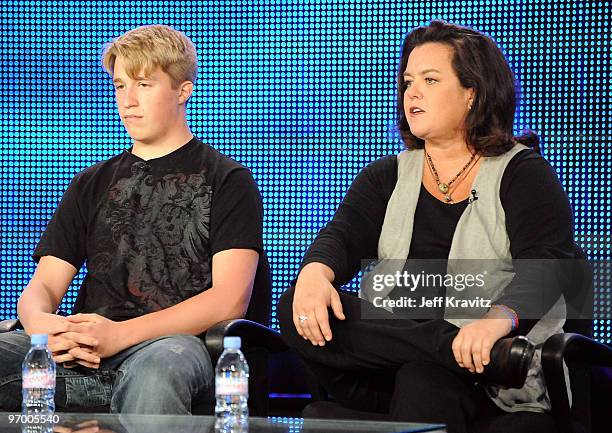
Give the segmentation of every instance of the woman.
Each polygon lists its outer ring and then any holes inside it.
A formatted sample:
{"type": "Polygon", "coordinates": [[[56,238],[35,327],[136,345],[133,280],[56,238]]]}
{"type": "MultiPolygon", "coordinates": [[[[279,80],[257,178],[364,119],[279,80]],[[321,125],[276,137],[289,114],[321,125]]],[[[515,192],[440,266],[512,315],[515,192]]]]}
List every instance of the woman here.
{"type": "Polygon", "coordinates": [[[542,412],[550,409],[541,374],[538,350],[532,358],[525,386],[512,390],[504,381],[513,371],[496,372],[501,359],[518,351],[529,360],[534,348],[524,345],[526,340],[511,337],[522,334],[538,345],[554,333],[562,332],[564,320],[563,298],[555,285],[542,286],[537,279],[543,270],[533,261],[520,272],[511,266],[518,259],[571,259],[575,254],[571,208],[552,167],[537,153],[537,136],[532,133],[514,138],[512,129],[516,105],[513,75],[501,51],[489,37],[471,29],[437,21],[412,31],[403,43],[398,74],[397,96],[398,128],[407,151],[372,162],[357,176],[331,222],[321,231],[305,255],[296,284],[281,297],[278,311],[283,338],[297,350],[333,397],[346,408],[390,414],[390,419],[447,423],[449,432],[472,431],[476,420],[520,410],[542,412]],[[350,281],[359,271],[361,259],[487,259],[492,283],[481,292],[494,301],[478,315],[462,316],[443,308],[444,318],[407,319],[375,307],[367,301],[338,292],[336,288],[350,281]],[[379,319],[363,320],[368,314],[379,319]]]}

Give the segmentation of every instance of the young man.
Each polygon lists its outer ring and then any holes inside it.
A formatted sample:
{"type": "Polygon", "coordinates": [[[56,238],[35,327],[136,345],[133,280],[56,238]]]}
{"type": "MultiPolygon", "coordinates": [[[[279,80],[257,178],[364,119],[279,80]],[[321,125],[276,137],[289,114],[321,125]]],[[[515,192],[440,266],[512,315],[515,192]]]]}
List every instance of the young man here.
{"type": "Polygon", "coordinates": [[[29,347],[29,334],[49,333],[50,348],[58,365],[56,399],[57,408],[109,405],[112,412],[151,413],[190,413],[192,401],[213,400],[214,370],[207,350],[197,335],[217,322],[246,315],[262,245],[262,206],[260,194],[249,170],[193,137],[187,124],[186,107],[196,79],[197,65],[195,46],[184,34],[163,25],[137,27],[108,44],[103,55],[103,65],[113,79],[119,115],[134,145],[129,150],[80,172],[71,182],[33,255],[39,266],[18,302],[18,314],[25,331],[0,334],[0,410],[17,410],[20,403],[20,365],[29,347]],[[54,314],[76,273],[86,261],[88,270],[74,307],[74,315],[67,318],[54,314]]]}

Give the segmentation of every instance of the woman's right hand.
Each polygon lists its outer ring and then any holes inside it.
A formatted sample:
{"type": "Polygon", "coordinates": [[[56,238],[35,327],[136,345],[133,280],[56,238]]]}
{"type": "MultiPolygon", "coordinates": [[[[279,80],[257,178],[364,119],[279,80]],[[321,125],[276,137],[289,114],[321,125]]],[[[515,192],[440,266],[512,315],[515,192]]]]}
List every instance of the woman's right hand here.
{"type": "Polygon", "coordinates": [[[339,294],[331,283],[335,276],[333,271],[329,266],[314,262],[306,265],[299,274],[295,288],[293,303],[293,321],[297,331],[303,338],[308,340],[314,345],[324,346],[326,341],[331,341],[332,333],[329,325],[328,308],[331,307],[334,314],[340,321],[345,319],[339,294]],[[307,319],[300,322],[300,317],[307,319]]]}

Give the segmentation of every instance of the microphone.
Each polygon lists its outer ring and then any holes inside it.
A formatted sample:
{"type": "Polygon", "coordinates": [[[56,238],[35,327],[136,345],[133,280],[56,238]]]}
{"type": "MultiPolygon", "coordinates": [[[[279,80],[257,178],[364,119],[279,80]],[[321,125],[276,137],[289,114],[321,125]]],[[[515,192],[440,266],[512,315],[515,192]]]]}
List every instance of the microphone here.
{"type": "Polygon", "coordinates": [[[477,200],[478,200],[477,192],[474,188],[471,192],[472,197],[470,197],[468,201],[469,203],[470,204],[477,200]]]}

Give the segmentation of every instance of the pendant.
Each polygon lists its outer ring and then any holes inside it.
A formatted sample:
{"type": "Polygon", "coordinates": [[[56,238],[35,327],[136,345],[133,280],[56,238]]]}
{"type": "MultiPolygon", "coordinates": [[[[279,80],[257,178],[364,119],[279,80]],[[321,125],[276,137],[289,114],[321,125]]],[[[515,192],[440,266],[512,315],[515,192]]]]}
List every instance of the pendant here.
{"type": "Polygon", "coordinates": [[[445,198],[446,202],[452,204],[453,202],[453,201],[450,195],[446,195],[445,198]]]}
{"type": "Polygon", "coordinates": [[[448,193],[449,187],[447,184],[443,183],[439,183],[438,186],[439,190],[444,194],[448,193]]]}

